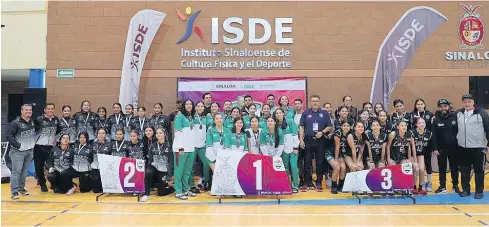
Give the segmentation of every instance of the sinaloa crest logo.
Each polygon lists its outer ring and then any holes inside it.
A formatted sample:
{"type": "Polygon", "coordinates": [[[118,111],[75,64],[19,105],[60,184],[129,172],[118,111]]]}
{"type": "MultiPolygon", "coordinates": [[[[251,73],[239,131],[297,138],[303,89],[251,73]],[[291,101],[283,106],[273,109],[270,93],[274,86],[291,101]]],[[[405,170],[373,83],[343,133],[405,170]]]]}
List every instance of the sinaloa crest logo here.
{"type": "Polygon", "coordinates": [[[462,43],[460,46],[461,49],[483,49],[482,41],[484,36],[484,28],[482,20],[480,18],[480,14],[476,12],[476,11],[483,6],[479,5],[474,5],[476,6],[470,5],[468,6],[461,3],[460,2],[460,6],[464,9],[465,12],[460,22],[458,30],[459,37],[462,43]]]}
{"type": "Polygon", "coordinates": [[[192,30],[199,36],[202,41],[205,41],[204,36],[199,26],[194,26],[194,23],[201,10],[198,10],[192,14],[192,10],[191,7],[186,7],[185,10],[185,14],[181,13],[178,9],[176,9],[176,13],[179,19],[183,21],[187,21],[187,25],[185,35],[177,41],[177,45],[185,41],[191,36],[192,32],[192,30]]]}

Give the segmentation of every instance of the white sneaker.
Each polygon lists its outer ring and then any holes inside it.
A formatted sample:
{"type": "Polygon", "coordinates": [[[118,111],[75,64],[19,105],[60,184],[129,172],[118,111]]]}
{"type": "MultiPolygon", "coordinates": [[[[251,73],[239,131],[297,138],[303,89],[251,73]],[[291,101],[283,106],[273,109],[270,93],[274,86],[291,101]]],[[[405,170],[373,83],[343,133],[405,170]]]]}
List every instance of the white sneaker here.
{"type": "Polygon", "coordinates": [[[139,201],[142,202],[147,202],[149,200],[149,196],[147,195],[145,195],[141,197],[139,201]]]}
{"type": "Polygon", "coordinates": [[[425,187],[425,191],[430,192],[432,192],[432,183],[433,182],[430,181],[426,182],[425,187]]]}
{"type": "Polygon", "coordinates": [[[181,193],[182,194],[176,194],[175,197],[182,200],[187,200],[188,198],[185,194],[181,193]]]}
{"type": "Polygon", "coordinates": [[[328,175],[327,177],[326,184],[328,188],[331,188],[332,186],[332,181],[330,177],[328,175]]]}
{"type": "Polygon", "coordinates": [[[189,191],[185,193],[185,196],[194,197],[198,196],[194,193],[190,191],[189,191]]]}
{"type": "Polygon", "coordinates": [[[74,187],[70,189],[66,194],[66,195],[70,195],[74,194],[74,193],[76,189],[76,187],[74,187]]]}

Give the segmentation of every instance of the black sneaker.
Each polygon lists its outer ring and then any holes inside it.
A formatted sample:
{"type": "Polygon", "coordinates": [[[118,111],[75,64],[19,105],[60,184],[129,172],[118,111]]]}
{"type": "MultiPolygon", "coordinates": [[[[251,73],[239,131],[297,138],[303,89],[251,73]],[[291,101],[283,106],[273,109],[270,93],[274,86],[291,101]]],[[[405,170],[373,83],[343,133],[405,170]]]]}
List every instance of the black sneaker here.
{"type": "Polygon", "coordinates": [[[474,196],[475,199],[482,199],[484,196],[485,195],[481,192],[476,192],[474,196]]]}
{"type": "Polygon", "coordinates": [[[19,199],[19,195],[18,192],[16,192],[12,193],[12,197],[11,195],[12,200],[18,200],[19,199]]]}
{"type": "Polygon", "coordinates": [[[30,195],[29,191],[25,190],[26,189],[22,189],[17,192],[24,196],[29,195],[30,195]]]}
{"type": "Polygon", "coordinates": [[[331,193],[334,194],[338,194],[338,189],[336,187],[332,187],[331,189],[331,193]]]}
{"type": "Polygon", "coordinates": [[[309,191],[310,190],[314,190],[316,188],[313,183],[310,183],[308,186],[309,191]]]}
{"type": "Polygon", "coordinates": [[[471,193],[469,192],[464,191],[460,193],[459,196],[462,197],[467,197],[471,195],[471,193]]]}
{"type": "Polygon", "coordinates": [[[46,185],[41,185],[41,191],[44,192],[48,192],[48,189],[46,185]]]}
{"type": "Polygon", "coordinates": [[[447,192],[446,188],[442,187],[440,187],[434,192],[437,194],[447,194],[447,192]]]}
{"type": "Polygon", "coordinates": [[[452,192],[456,194],[460,194],[461,192],[459,188],[457,187],[459,186],[455,186],[452,188],[452,192]]]}
{"type": "Polygon", "coordinates": [[[195,187],[192,187],[190,190],[192,193],[199,194],[201,193],[199,189],[195,187]]]}

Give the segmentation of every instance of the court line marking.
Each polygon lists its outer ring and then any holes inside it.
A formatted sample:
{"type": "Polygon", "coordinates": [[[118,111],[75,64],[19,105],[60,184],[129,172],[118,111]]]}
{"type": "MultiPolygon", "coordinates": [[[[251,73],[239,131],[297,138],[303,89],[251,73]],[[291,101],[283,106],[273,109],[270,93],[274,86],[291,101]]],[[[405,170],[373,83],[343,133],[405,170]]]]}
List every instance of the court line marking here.
{"type": "Polygon", "coordinates": [[[482,224],[483,225],[488,225],[488,224],[480,220],[478,222],[482,224]]]}
{"type": "MultiPolygon", "coordinates": [[[[205,213],[183,212],[128,212],[90,211],[68,211],[63,214],[93,214],[116,215],[153,215],[176,216],[280,216],[298,217],[305,216],[327,217],[342,216],[467,216],[463,213],[433,213],[429,214],[423,213],[390,213],[385,213],[375,214],[369,213],[357,214],[359,213],[351,214],[319,214],[303,213],[305,214],[287,213],[282,214],[280,213],[267,213],[269,214],[251,213],[248,214],[244,213],[205,213]]],[[[61,211],[57,210],[53,211],[47,210],[2,210],[2,212],[9,213],[60,213],[61,211]]],[[[489,213],[475,213],[471,215],[480,215],[489,216],[489,213]]]]}

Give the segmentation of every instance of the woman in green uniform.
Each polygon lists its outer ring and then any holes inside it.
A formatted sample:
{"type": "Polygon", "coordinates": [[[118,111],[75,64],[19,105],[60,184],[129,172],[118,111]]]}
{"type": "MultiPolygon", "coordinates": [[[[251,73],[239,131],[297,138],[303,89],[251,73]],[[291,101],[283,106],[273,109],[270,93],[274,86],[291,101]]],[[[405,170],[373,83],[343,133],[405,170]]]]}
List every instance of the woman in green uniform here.
{"type": "Polygon", "coordinates": [[[266,120],[267,118],[272,117],[271,113],[271,109],[269,105],[267,104],[266,104],[262,106],[262,111],[263,113],[261,117],[260,118],[259,124],[260,128],[264,130],[269,130],[266,128],[268,128],[266,120]]]}
{"type": "Polygon", "coordinates": [[[249,114],[243,117],[244,127],[244,129],[249,129],[250,127],[251,122],[250,121],[253,116],[257,116],[255,115],[256,111],[256,106],[255,104],[251,104],[248,108],[248,112],[249,114]]]}
{"type": "Polygon", "coordinates": [[[174,185],[176,192],[176,198],[183,199],[181,200],[187,199],[188,196],[195,197],[195,193],[191,192],[188,183],[191,176],[195,152],[195,144],[196,144],[194,120],[195,112],[194,103],[188,99],[183,104],[179,113],[176,115],[174,123],[174,132],[175,137],[173,143],[173,152],[178,153],[174,155],[174,185]]]}
{"type": "MultiPolygon", "coordinates": [[[[197,157],[198,156],[202,163],[203,167],[202,172],[203,170],[203,175],[204,179],[199,179],[198,185],[206,185],[206,183],[210,182],[210,169],[209,165],[208,160],[205,156],[206,146],[207,119],[204,115],[205,106],[203,102],[198,102],[195,107],[196,113],[194,117],[195,133],[196,145],[195,143],[196,154],[194,157],[194,164],[197,157]]],[[[189,180],[189,184],[197,194],[198,191],[194,184],[195,184],[193,176],[194,176],[194,172],[192,167],[192,172],[191,176],[189,180]]],[[[212,110],[212,104],[211,107],[212,110]]]]}
{"type": "Polygon", "coordinates": [[[231,117],[227,117],[225,120],[224,124],[227,129],[231,130],[234,126],[234,120],[238,117],[240,117],[240,113],[241,113],[239,108],[237,107],[233,107],[231,111],[231,117]]]}
{"type": "Polygon", "coordinates": [[[206,118],[207,129],[209,129],[213,126],[214,122],[214,115],[220,113],[220,104],[217,102],[213,102],[211,105],[211,112],[207,114],[206,118]]]}
{"type": "Polygon", "coordinates": [[[282,130],[277,127],[276,121],[273,117],[269,116],[266,120],[267,124],[267,129],[261,131],[260,136],[260,149],[263,155],[268,156],[281,157],[284,150],[284,135],[282,130]]]}
{"type": "Polygon", "coordinates": [[[286,119],[284,111],[282,108],[277,108],[274,113],[277,124],[277,128],[281,129],[284,135],[284,151],[281,156],[286,170],[288,174],[292,179],[292,193],[299,193],[299,181],[298,158],[299,151],[298,149],[299,145],[298,134],[298,127],[292,119],[286,119]]]}
{"type": "Polygon", "coordinates": [[[231,131],[225,127],[224,128],[223,121],[223,117],[221,113],[217,113],[219,114],[214,115],[214,126],[208,130],[206,138],[206,156],[208,159],[210,164],[209,165],[212,171],[214,171],[217,154],[220,149],[230,148],[231,131]]]}
{"type": "Polygon", "coordinates": [[[289,100],[287,96],[284,95],[280,97],[279,101],[280,109],[281,107],[283,111],[286,119],[291,119],[293,120],[295,116],[295,109],[289,106],[289,100]]]}
{"type": "Polygon", "coordinates": [[[248,146],[248,137],[246,132],[245,134],[244,123],[242,118],[238,116],[234,121],[234,126],[231,131],[231,140],[230,138],[231,149],[236,151],[247,152],[249,151],[248,146]]]}

